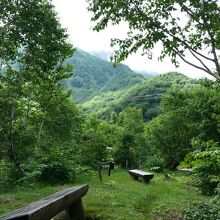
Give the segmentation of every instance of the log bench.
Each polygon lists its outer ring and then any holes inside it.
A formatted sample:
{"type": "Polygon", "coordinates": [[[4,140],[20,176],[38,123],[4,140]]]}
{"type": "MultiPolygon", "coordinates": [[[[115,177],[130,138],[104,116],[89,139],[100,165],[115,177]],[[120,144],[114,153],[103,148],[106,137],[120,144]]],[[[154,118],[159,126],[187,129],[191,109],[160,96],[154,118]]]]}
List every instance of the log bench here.
{"type": "Polygon", "coordinates": [[[129,170],[129,174],[136,180],[138,180],[139,177],[143,178],[143,179],[145,183],[149,183],[149,182],[154,176],[154,174],[139,170],[135,169],[133,170],[129,170]]]}
{"type": "Polygon", "coordinates": [[[5,216],[1,217],[0,216],[0,220],[49,220],[64,210],[66,210],[66,218],[64,219],[73,220],[83,220],[85,219],[83,207],[82,202],[82,197],[87,193],[88,189],[88,185],[86,184],[84,185],[78,186],[65,189],[37,202],[32,203],[5,216]]]}

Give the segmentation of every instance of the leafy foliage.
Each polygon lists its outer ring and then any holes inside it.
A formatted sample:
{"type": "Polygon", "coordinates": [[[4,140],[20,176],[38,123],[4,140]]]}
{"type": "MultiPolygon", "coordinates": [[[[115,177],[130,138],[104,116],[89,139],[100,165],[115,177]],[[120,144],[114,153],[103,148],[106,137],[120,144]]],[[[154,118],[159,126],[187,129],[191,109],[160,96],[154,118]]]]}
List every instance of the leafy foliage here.
{"type": "Polygon", "coordinates": [[[215,107],[219,102],[220,95],[218,87],[216,87],[216,83],[212,83],[208,87],[203,81],[200,85],[196,85],[186,89],[182,89],[175,88],[170,90],[167,95],[164,96],[162,103],[162,109],[164,113],[159,116],[148,123],[145,128],[146,145],[151,153],[152,155],[157,154],[165,158],[168,166],[175,168],[192,149],[191,144],[192,137],[198,137],[205,141],[211,139],[219,141],[218,121],[215,117],[220,114],[219,109],[215,107]]]}
{"type": "Polygon", "coordinates": [[[0,160],[0,191],[7,191],[12,189],[17,176],[16,173],[15,171],[14,173],[14,168],[11,163],[10,163],[6,160],[2,160],[4,159],[0,160]]]}
{"type": "Polygon", "coordinates": [[[89,166],[93,168],[97,168],[97,163],[102,161],[104,162],[108,160],[112,159],[112,150],[118,143],[118,138],[120,131],[120,129],[116,126],[109,124],[106,122],[101,120],[94,116],[89,116],[86,120],[83,127],[82,136],[79,148],[79,161],[80,165],[89,166]]]}
{"type": "Polygon", "coordinates": [[[19,1],[10,1],[6,0],[0,2],[0,22],[1,20],[0,33],[1,39],[0,46],[1,54],[0,71],[4,65],[9,65],[13,60],[13,62],[17,61],[19,63],[18,68],[32,71],[32,75],[35,74],[39,75],[43,78],[46,73],[60,67],[58,64],[61,64],[64,59],[72,53],[71,46],[66,41],[67,35],[65,29],[61,28],[52,4],[47,0],[33,1],[29,0],[19,1]]]}
{"type": "Polygon", "coordinates": [[[140,47],[145,55],[152,56],[152,50],[159,41],[162,45],[162,49],[160,56],[161,61],[166,56],[171,57],[172,62],[178,65],[178,58],[182,59],[186,63],[211,75],[220,80],[219,49],[219,15],[220,9],[217,1],[213,0],[207,1],[193,0],[195,1],[187,1],[179,0],[171,1],[167,0],[163,1],[154,0],[148,1],[139,0],[133,1],[129,0],[125,1],[119,0],[114,1],[108,0],[88,0],[89,6],[89,10],[93,12],[93,16],[92,20],[97,22],[94,30],[99,31],[105,29],[109,23],[116,25],[122,22],[126,22],[130,28],[125,39],[112,39],[112,46],[119,45],[119,50],[115,52],[114,59],[117,63],[127,58],[129,54],[135,53],[140,47]],[[198,63],[193,62],[188,55],[190,53],[198,63]],[[208,48],[208,55],[202,52],[204,48],[208,48]],[[186,18],[186,22],[181,22],[182,15],[186,18]],[[215,66],[214,70],[210,69],[210,63],[215,66]]]}
{"type": "Polygon", "coordinates": [[[126,161],[128,161],[129,168],[130,167],[137,167],[141,161],[142,156],[143,142],[143,135],[142,135],[144,127],[144,123],[142,114],[141,110],[133,107],[133,108],[129,107],[131,108],[127,108],[122,112],[120,113],[118,119],[117,124],[121,129],[121,136],[119,136],[119,143],[114,150],[114,157],[115,161],[123,167],[127,166],[126,165],[126,161]]]}
{"type": "Polygon", "coordinates": [[[193,151],[188,154],[185,160],[185,164],[186,163],[193,168],[193,172],[194,178],[201,190],[203,194],[211,195],[219,193],[220,185],[220,175],[219,177],[220,169],[220,146],[216,143],[212,141],[202,142],[199,140],[193,140],[192,147],[193,145],[193,151]]]}
{"type": "Polygon", "coordinates": [[[194,203],[187,206],[183,211],[184,215],[185,215],[185,219],[190,220],[206,220],[219,219],[220,217],[220,210],[218,202],[214,201],[215,200],[211,200],[209,201],[205,202],[199,201],[201,202],[194,202],[194,203]]]}

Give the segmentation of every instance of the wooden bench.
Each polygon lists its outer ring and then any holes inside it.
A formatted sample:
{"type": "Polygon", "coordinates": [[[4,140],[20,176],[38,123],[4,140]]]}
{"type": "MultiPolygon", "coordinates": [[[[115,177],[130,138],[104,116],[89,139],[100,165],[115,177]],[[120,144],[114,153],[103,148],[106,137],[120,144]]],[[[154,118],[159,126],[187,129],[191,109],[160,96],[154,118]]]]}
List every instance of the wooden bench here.
{"type": "Polygon", "coordinates": [[[143,178],[144,182],[147,183],[154,177],[154,174],[150,173],[135,169],[136,170],[129,170],[129,174],[136,180],[138,180],[139,177],[143,178]]]}
{"type": "Polygon", "coordinates": [[[86,184],[84,185],[78,186],[70,188],[68,188],[62,191],[56,193],[46,198],[28,205],[9,214],[0,218],[0,220],[48,220],[60,213],[61,211],[66,210],[66,218],[64,219],[73,220],[83,220],[85,219],[83,207],[82,202],[82,197],[87,193],[88,189],[88,185],[86,184]]]}

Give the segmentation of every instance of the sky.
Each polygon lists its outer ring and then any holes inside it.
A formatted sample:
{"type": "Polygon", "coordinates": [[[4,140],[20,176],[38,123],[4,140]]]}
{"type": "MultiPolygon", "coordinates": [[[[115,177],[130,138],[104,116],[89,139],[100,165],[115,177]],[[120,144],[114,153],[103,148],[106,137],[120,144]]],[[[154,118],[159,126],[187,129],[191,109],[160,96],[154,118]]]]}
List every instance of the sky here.
{"type": "MultiPolygon", "coordinates": [[[[87,5],[86,0],[52,0],[53,3],[58,14],[62,26],[66,28],[69,35],[69,41],[76,47],[88,52],[95,51],[113,51],[110,45],[111,38],[121,38],[123,39],[126,35],[128,28],[125,23],[118,26],[111,26],[103,31],[99,32],[95,32],[91,29],[95,24],[91,20],[92,14],[87,11],[87,5]]],[[[194,78],[198,78],[202,77],[207,76],[200,71],[188,65],[183,62],[180,62],[180,68],[177,69],[171,62],[169,58],[167,58],[162,62],[157,60],[160,49],[159,44],[153,51],[153,58],[149,60],[147,56],[141,56],[141,53],[134,54],[129,56],[127,60],[123,62],[127,65],[132,69],[136,71],[144,71],[151,72],[164,73],[170,71],[177,71],[185,74],[190,77],[194,78]]]]}

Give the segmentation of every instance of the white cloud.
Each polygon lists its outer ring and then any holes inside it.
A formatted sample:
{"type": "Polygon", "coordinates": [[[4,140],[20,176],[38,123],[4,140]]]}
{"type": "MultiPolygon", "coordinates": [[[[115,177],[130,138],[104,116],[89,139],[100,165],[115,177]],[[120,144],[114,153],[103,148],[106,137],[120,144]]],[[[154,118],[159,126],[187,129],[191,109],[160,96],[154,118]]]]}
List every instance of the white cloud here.
{"type": "MultiPolygon", "coordinates": [[[[92,30],[94,24],[90,21],[91,15],[87,10],[87,5],[86,0],[52,0],[55,6],[62,25],[67,28],[69,34],[69,38],[70,42],[72,42],[74,46],[86,51],[107,51],[112,50],[110,46],[110,39],[115,37],[122,38],[126,36],[127,28],[126,24],[121,24],[120,26],[114,27],[110,26],[105,30],[97,33],[92,30]]],[[[132,69],[150,71],[162,73],[170,71],[178,71],[183,73],[189,76],[198,78],[204,76],[201,71],[194,68],[180,61],[180,68],[176,69],[175,67],[168,58],[161,62],[157,60],[157,55],[159,55],[159,48],[155,48],[153,52],[154,56],[150,61],[146,56],[142,57],[139,53],[134,55],[130,55],[128,59],[124,62],[132,68],[132,69]]]]}
{"type": "Polygon", "coordinates": [[[113,37],[123,37],[127,31],[126,26],[122,25],[119,26],[120,32],[113,27],[109,27],[104,31],[98,33],[92,30],[93,24],[90,19],[92,14],[87,11],[87,4],[85,0],[53,0],[53,2],[56,7],[57,12],[63,26],[66,27],[70,36],[70,41],[77,47],[84,50],[88,51],[111,50],[110,43],[110,39],[113,37]]]}

